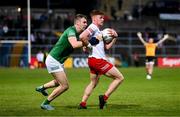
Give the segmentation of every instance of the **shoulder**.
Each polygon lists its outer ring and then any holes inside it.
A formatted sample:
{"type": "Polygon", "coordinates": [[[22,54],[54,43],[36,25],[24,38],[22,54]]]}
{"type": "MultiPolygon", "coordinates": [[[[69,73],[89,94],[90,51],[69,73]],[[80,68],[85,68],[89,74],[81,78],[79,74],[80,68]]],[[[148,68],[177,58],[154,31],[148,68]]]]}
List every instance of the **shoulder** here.
{"type": "Polygon", "coordinates": [[[74,26],[71,26],[64,31],[67,32],[74,31],[75,33],[76,30],[74,26]]]}
{"type": "Polygon", "coordinates": [[[89,25],[87,29],[87,30],[92,31],[100,30],[99,29],[96,25],[92,23],[92,24],[89,25]]]}
{"type": "Polygon", "coordinates": [[[94,24],[92,23],[88,26],[94,28],[99,28],[94,24]]]}
{"type": "Polygon", "coordinates": [[[68,35],[76,35],[76,30],[74,26],[70,26],[72,27],[67,28],[64,33],[68,35]]]}

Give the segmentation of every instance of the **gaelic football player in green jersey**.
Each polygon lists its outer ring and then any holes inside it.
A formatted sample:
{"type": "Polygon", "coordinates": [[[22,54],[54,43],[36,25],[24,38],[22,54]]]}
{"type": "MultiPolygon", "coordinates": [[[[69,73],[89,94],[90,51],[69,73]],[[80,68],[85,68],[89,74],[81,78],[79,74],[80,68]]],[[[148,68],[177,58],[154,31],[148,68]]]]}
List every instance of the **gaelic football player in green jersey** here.
{"type": "Polygon", "coordinates": [[[36,92],[37,91],[41,93],[45,96],[48,96],[47,99],[44,100],[41,105],[41,108],[47,110],[54,110],[54,106],[53,108],[50,104],[51,100],[52,101],[57,97],[66,91],[69,87],[68,81],[67,78],[63,65],[65,61],[73,51],[75,48],[79,48],[83,46],[83,45],[82,41],[79,40],[79,36],[82,31],[84,31],[87,26],[87,20],[86,16],[81,14],[77,14],[75,17],[74,21],[74,25],[66,29],[57,42],[50,52],[45,61],[48,72],[51,73],[54,79],[51,81],[43,85],[36,88],[36,92]],[[52,88],[55,87],[51,94],[48,95],[46,89],[51,88],[52,88]]]}

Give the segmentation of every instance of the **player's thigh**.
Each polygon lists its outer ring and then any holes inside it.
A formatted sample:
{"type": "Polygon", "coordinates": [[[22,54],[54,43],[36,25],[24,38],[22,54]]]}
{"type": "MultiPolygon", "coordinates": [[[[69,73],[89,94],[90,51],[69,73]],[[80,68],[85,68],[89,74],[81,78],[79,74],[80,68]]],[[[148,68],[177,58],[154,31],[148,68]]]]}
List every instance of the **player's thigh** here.
{"type": "Polygon", "coordinates": [[[67,77],[64,71],[61,71],[57,72],[51,73],[54,78],[58,83],[59,84],[64,85],[68,85],[69,84],[68,81],[67,77]]]}
{"type": "Polygon", "coordinates": [[[111,78],[116,79],[114,78],[124,79],[124,78],[121,72],[114,66],[110,69],[110,70],[105,73],[105,75],[111,78]]]}
{"type": "Polygon", "coordinates": [[[92,83],[97,84],[99,81],[99,79],[101,75],[97,75],[97,74],[90,73],[90,79],[92,83]]]}
{"type": "Polygon", "coordinates": [[[62,64],[51,56],[52,55],[48,55],[46,59],[46,66],[49,73],[53,73],[57,72],[64,71],[64,65],[62,64]]]}
{"type": "Polygon", "coordinates": [[[152,68],[154,65],[154,61],[148,61],[150,62],[146,62],[146,67],[148,68],[152,68]]]}

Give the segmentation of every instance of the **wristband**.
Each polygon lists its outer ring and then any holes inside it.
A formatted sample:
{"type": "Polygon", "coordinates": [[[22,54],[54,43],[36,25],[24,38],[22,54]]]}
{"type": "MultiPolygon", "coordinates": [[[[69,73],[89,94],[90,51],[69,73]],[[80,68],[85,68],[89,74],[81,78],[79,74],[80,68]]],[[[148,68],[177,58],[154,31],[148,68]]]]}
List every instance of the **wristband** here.
{"type": "Polygon", "coordinates": [[[89,48],[93,47],[92,46],[90,43],[86,46],[89,48]]]}

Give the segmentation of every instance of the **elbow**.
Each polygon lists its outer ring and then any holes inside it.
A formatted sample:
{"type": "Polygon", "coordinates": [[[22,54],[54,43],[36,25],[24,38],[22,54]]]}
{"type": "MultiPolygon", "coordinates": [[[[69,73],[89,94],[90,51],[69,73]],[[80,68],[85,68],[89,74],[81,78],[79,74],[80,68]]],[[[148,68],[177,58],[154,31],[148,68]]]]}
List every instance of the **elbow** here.
{"type": "Polygon", "coordinates": [[[85,38],[80,38],[81,41],[85,42],[86,41],[85,38]]]}
{"type": "Polygon", "coordinates": [[[81,41],[84,45],[88,45],[89,44],[88,39],[84,38],[79,39],[81,40],[81,41]]]}
{"type": "Polygon", "coordinates": [[[108,50],[112,47],[109,46],[105,46],[105,49],[108,50]]]}
{"type": "Polygon", "coordinates": [[[92,37],[89,41],[89,42],[91,45],[95,45],[99,43],[99,40],[95,38],[97,37],[92,37]]]}

